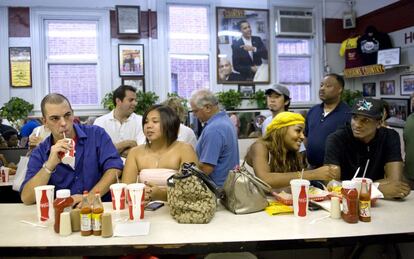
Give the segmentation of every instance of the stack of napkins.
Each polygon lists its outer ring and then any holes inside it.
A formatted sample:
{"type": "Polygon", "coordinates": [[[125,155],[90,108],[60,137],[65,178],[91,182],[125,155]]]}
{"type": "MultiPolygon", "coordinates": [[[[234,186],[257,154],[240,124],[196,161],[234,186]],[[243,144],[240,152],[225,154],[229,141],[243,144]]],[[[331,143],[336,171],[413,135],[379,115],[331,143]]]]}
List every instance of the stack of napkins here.
{"type": "Polygon", "coordinates": [[[147,235],[149,234],[150,226],[150,222],[140,221],[138,222],[134,222],[120,223],[115,225],[114,232],[113,236],[118,236],[122,237],[133,236],[147,235]]]}

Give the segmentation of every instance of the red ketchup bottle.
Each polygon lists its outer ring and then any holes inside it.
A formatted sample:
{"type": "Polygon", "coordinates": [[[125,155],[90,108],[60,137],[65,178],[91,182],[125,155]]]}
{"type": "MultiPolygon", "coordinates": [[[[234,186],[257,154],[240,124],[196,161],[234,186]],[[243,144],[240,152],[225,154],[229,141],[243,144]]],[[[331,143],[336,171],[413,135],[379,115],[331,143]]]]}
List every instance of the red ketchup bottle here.
{"type": "Polygon", "coordinates": [[[298,199],[298,208],[299,208],[298,212],[298,216],[301,217],[305,217],[307,213],[306,214],[307,201],[307,197],[305,187],[305,185],[302,185],[301,188],[298,199]]]}
{"type": "Polygon", "coordinates": [[[70,212],[74,201],[72,197],[69,189],[61,189],[56,192],[56,198],[53,204],[54,209],[55,213],[55,218],[54,229],[56,233],[59,233],[60,225],[60,214],[63,212],[70,212]]]}
{"type": "Polygon", "coordinates": [[[342,214],[342,218],[348,223],[356,223],[359,221],[358,200],[358,192],[356,188],[356,184],[354,182],[350,181],[343,181],[342,184],[342,191],[341,189],[342,197],[342,203],[343,207],[342,214]]]}

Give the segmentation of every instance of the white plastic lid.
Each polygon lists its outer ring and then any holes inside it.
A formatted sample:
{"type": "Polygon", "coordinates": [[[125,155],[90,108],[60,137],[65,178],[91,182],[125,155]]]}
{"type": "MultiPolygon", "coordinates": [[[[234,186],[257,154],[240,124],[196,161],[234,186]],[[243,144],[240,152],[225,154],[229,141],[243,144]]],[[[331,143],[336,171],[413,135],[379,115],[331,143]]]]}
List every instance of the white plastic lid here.
{"type": "Polygon", "coordinates": [[[342,188],[347,189],[352,189],[356,188],[356,183],[352,181],[346,180],[348,181],[342,181],[342,188]]]}
{"type": "Polygon", "coordinates": [[[70,197],[71,194],[69,189],[60,189],[62,190],[58,190],[56,193],[56,198],[66,198],[70,197]]]}

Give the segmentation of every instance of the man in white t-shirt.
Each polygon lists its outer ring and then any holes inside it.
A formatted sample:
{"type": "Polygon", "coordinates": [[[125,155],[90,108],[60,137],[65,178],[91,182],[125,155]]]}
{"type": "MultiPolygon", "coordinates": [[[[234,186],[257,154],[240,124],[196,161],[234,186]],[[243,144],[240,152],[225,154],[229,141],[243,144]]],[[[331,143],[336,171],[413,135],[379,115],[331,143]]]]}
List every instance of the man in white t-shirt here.
{"type": "Polygon", "coordinates": [[[127,85],[122,85],[113,91],[113,102],[116,108],[109,113],[100,117],[95,120],[94,124],[105,129],[121,156],[126,157],[130,148],[135,147],[137,144],[136,140],[139,134],[142,130],[142,116],[138,115],[134,113],[137,104],[136,95],[136,90],[134,87],[127,85]]]}
{"type": "Polygon", "coordinates": [[[287,87],[280,84],[274,84],[274,85],[267,89],[266,89],[265,93],[267,102],[268,109],[271,111],[272,115],[266,118],[266,119],[262,124],[262,136],[264,136],[266,132],[266,128],[267,126],[277,114],[281,112],[288,111],[289,105],[290,107],[290,92],[288,88],[287,87]]]}

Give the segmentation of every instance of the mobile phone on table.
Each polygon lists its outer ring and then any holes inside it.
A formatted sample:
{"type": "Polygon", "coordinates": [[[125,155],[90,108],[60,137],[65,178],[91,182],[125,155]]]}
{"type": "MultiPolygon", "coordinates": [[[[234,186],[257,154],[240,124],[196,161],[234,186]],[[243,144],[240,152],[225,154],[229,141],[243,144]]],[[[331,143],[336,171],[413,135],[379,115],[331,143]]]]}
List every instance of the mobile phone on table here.
{"type": "Polygon", "coordinates": [[[164,203],[163,202],[153,201],[155,202],[151,202],[146,205],[145,210],[150,211],[154,211],[162,207],[163,205],[164,207],[164,203]]]}
{"type": "Polygon", "coordinates": [[[309,210],[311,211],[315,211],[320,209],[322,208],[318,205],[313,203],[314,202],[309,202],[308,207],[309,210]]]}

